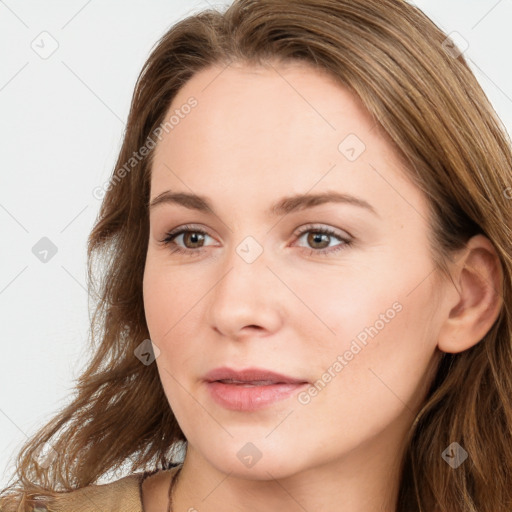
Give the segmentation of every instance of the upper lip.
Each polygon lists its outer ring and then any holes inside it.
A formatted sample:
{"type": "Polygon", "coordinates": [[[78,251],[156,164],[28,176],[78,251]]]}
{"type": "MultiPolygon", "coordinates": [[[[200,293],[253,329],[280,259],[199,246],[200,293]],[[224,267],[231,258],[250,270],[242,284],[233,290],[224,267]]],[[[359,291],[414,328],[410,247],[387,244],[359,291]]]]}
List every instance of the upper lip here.
{"type": "Polygon", "coordinates": [[[239,370],[235,370],[227,367],[221,367],[213,369],[204,376],[204,381],[212,382],[222,380],[231,380],[243,382],[250,382],[269,381],[276,384],[281,383],[291,383],[293,384],[306,383],[305,379],[298,379],[271,371],[266,369],[254,368],[248,368],[239,370]]]}

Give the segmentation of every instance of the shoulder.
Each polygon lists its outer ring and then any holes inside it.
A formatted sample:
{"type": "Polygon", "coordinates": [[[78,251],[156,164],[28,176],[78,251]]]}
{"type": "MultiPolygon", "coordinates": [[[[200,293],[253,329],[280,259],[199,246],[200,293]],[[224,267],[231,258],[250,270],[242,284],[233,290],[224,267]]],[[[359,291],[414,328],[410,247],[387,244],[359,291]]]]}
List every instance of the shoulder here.
{"type": "Polygon", "coordinates": [[[36,512],[96,512],[100,511],[119,512],[143,512],[141,496],[141,488],[142,482],[147,473],[134,473],[110,483],[98,485],[92,485],[64,493],[59,493],[52,498],[50,503],[44,507],[35,509],[36,512]]]}

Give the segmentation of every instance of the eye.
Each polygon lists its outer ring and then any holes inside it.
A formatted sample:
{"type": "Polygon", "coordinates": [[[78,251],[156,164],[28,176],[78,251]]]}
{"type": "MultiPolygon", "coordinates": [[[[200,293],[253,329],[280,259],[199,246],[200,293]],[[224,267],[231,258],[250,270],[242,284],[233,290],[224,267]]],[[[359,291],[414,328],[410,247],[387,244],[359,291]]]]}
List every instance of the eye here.
{"type": "Polygon", "coordinates": [[[202,245],[198,247],[195,245],[204,243],[205,236],[210,236],[205,231],[192,226],[186,225],[166,233],[166,238],[160,241],[163,245],[171,247],[170,248],[171,253],[178,253],[192,256],[203,252],[202,245]],[[189,242],[193,247],[189,248],[187,247],[183,248],[176,244],[174,240],[180,237],[181,237],[186,246],[189,242]]]}
{"type": "MultiPolygon", "coordinates": [[[[312,245],[312,248],[303,247],[303,249],[308,250],[310,255],[327,255],[349,247],[352,242],[350,238],[341,234],[330,228],[311,226],[306,226],[294,234],[300,240],[304,235],[309,234],[306,238],[307,243],[312,245]],[[334,238],[343,242],[333,247],[329,247],[329,242],[334,238]]],[[[195,256],[205,251],[204,246],[205,237],[210,237],[206,231],[189,225],[185,225],[178,228],[167,233],[165,238],[159,242],[170,247],[171,253],[186,254],[184,255],[195,256]],[[181,238],[186,248],[181,247],[174,241],[181,238]]]]}
{"type": "Polygon", "coordinates": [[[310,226],[306,226],[296,233],[299,240],[305,235],[310,234],[306,237],[306,241],[313,249],[306,247],[310,255],[328,255],[346,248],[350,246],[352,242],[350,238],[329,228],[310,226]],[[335,238],[342,242],[342,243],[333,247],[329,247],[329,241],[335,238]]]}

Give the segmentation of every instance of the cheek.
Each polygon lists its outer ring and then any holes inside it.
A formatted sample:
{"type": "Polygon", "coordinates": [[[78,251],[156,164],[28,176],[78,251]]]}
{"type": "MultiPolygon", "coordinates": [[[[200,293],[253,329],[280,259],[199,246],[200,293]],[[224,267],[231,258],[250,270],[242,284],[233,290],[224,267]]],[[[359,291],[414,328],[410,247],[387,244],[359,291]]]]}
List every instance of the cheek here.
{"type": "Polygon", "coordinates": [[[186,321],[187,314],[193,307],[199,293],[197,289],[193,284],[186,272],[176,267],[169,267],[156,256],[152,256],[148,253],[143,280],[143,291],[145,315],[149,330],[153,341],[170,338],[175,326],[183,318],[181,322],[186,321]]]}
{"type": "Polygon", "coordinates": [[[322,272],[295,274],[291,271],[281,272],[284,281],[288,283],[300,301],[291,297],[287,306],[287,326],[296,332],[298,340],[316,340],[309,350],[316,350],[319,356],[318,360],[326,363],[321,354],[342,353],[349,348],[355,339],[362,347],[379,346],[386,337],[394,335],[398,337],[395,346],[399,345],[405,337],[397,335],[405,330],[417,330],[421,333],[429,319],[428,312],[432,307],[429,303],[431,291],[426,277],[430,270],[429,264],[421,265],[417,263],[400,262],[396,257],[383,255],[378,263],[373,261],[366,264],[361,261],[349,268],[345,267],[322,269],[322,272]],[[424,280],[424,284],[417,285],[424,280]]]}
{"type": "Polygon", "coordinates": [[[160,339],[164,331],[165,325],[164,319],[166,318],[164,313],[167,308],[167,304],[171,299],[167,291],[165,276],[159,279],[157,273],[150,263],[147,262],[144,274],[143,283],[143,296],[145,316],[148,328],[152,341],[156,343],[157,339],[160,339]]]}
{"type": "Polygon", "coordinates": [[[169,269],[148,257],[144,274],[143,288],[145,315],[149,333],[152,341],[161,351],[155,362],[159,373],[161,383],[170,405],[180,424],[186,424],[187,417],[193,417],[200,412],[193,408],[195,402],[190,400],[190,395],[183,390],[187,385],[187,379],[198,372],[193,362],[197,362],[197,354],[201,352],[199,347],[193,344],[201,337],[192,329],[198,329],[200,324],[199,308],[193,308],[200,295],[198,290],[183,282],[185,272],[169,269]]]}
{"type": "Polygon", "coordinates": [[[375,264],[364,267],[362,263],[346,272],[342,268],[337,278],[326,279],[320,275],[311,280],[303,278],[296,282],[296,291],[315,314],[317,318],[301,309],[291,313],[290,322],[291,328],[297,328],[299,337],[304,343],[296,353],[302,362],[307,361],[312,371],[308,374],[319,380],[319,401],[346,403],[346,395],[372,397],[377,408],[381,399],[389,398],[400,404],[392,392],[402,397],[405,402],[412,400],[418,387],[422,385],[423,379],[436,348],[435,302],[432,298],[435,286],[430,263],[426,255],[415,259],[405,259],[397,253],[382,256],[375,264]],[[320,391],[322,384],[332,390],[328,393],[320,391]]]}
{"type": "Polygon", "coordinates": [[[418,286],[420,271],[407,277],[407,272],[403,273],[401,281],[398,275],[389,275],[381,281],[382,287],[373,279],[373,286],[361,287],[355,294],[338,295],[336,309],[329,308],[329,301],[324,302],[329,314],[325,316],[325,321],[335,329],[336,335],[318,338],[314,354],[309,354],[308,360],[314,363],[316,379],[313,386],[302,397],[302,403],[312,411],[330,410],[334,424],[342,424],[347,431],[360,436],[366,428],[368,435],[380,430],[403,413],[412,421],[416,409],[422,402],[431,377],[428,373],[435,351],[436,344],[435,327],[432,323],[433,313],[431,277],[418,286]]]}
{"type": "Polygon", "coordinates": [[[190,362],[202,352],[200,345],[202,339],[200,334],[202,318],[200,300],[205,290],[190,278],[190,272],[184,272],[182,268],[174,267],[170,268],[160,262],[155,258],[148,257],[144,274],[143,289],[145,315],[149,333],[152,340],[160,350],[160,355],[156,361],[163,378],[163,382],[172,381],[169,377],[161,372],[164,368],[173,373],[186,374],[189,370],[190,362]]]}

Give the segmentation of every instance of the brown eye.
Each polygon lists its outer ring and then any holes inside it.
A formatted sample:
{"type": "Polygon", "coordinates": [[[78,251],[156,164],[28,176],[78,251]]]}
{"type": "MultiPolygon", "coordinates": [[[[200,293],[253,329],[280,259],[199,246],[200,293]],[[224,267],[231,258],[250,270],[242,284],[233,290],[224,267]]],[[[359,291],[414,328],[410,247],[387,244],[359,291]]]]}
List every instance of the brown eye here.
{"type": "Polygon", "coordinates": [[[196,231],[187,231],[182,233],[183,235],[183,242],[186,247],[192,249],[198,248],[197,244],[201,244],[198,246],[201,247],[204,242],[204,233],[196,231]]]}
{"type": "Polygon", "coordinates": [[[166,237],[160,241],[163,245],[170,247],[171,253],[178,253],[190,255],[196,255],[203,252],[205,245],[205,237],[207,236],[211,238],[205,231],[191,226],[183,226],[166,234],[166,237]],[[178,240],[182,238],[181,242],[178,240]]]}
{"type": "Polygon", "coordinates": [[[301,232],[297,233],[299,241],[304,235],[308,235],[305,238],[307,246],[303,247],[306,251],[307,249],[311,255],[319,254],[322,255],[328,255],[343,249],[351,245],[352,241],[348,236],[345,236],[329,228],[307,226],[306,228],[303,228],[301,232]],[[330,242],[335,239],[342,242],[334,246],[330,246],[330,242]]]}
{"type": "Polygon", "coordinates": [[[310,231],[307,237],[307,242],[314,248],[318,249],[322,249],[329,246],[329,243],[331,236],[324,233],[318,232],[310,231]]]}

